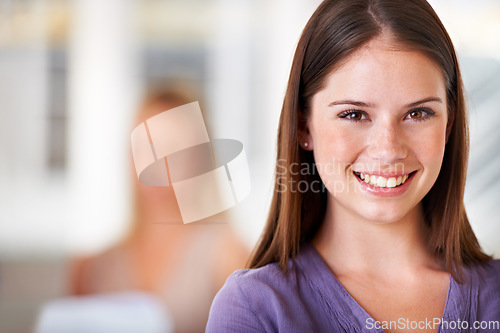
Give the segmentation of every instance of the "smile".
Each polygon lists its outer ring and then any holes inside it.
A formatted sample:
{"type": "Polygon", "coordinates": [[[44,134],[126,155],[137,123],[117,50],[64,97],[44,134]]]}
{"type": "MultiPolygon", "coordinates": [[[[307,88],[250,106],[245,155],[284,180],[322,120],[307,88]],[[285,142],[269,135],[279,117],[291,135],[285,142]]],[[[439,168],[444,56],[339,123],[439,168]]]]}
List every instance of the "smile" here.
{"type": "Polygon", "coordinates": [[[412,176],[414,172],[407,174],[391,177],[386,177],[366,174],[358,172],[353,172],[355,175],[357,177],[366,183],[375,187],[386,188],[391,188],[398,187],[402,185],[412,176]]]}

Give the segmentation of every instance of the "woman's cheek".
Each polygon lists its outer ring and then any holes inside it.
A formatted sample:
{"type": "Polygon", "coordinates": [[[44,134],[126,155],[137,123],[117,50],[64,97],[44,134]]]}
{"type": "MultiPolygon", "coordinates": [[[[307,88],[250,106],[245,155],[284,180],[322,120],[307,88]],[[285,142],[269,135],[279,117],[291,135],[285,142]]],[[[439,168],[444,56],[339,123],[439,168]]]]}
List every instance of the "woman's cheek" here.
{"type": "Polygon", "coordinates": [[[425,131],[413,136],[415,143],[411,146],[418,147],[419,152],[423,160],[427,160],[431,163],[441,165],[444,155],[446,140],[446,129],[444,125],[440,126],[431,127],[426,131],[425,131]]]}
{"type": "Polygon", "coordinates": [[[314,153],[316,165],[320,176],[328,189],[329,184],[335,184],[346,181],[345,177],[346,171],[356,160],[356,158],[362,150],[364,144],[359,137],[348,131],[336,128],[330,128],[330,130],[319,134],[321,136],[316,138],[314,146],[314,153]]]}

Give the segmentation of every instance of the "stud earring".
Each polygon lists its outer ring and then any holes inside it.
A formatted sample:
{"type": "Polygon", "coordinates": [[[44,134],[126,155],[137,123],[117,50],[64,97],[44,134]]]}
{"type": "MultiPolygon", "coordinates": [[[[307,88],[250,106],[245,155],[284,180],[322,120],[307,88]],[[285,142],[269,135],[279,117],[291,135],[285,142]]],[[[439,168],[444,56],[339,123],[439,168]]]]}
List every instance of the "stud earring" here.
{"type": "Polygon", "coordinates": [[[307,148],[308,148],[309,144],[306,142],[304,142],[304,147],[307,148]]]}

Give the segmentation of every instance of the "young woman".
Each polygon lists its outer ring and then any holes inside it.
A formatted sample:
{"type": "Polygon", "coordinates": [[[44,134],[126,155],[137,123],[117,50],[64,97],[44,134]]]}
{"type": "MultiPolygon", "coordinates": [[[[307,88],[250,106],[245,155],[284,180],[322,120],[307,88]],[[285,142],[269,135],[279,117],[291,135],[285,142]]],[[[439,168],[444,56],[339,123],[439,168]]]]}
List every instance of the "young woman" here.
{"type": "Polygon", "coordinates": [[[237,272],[231,276],[213,301],[206,332],[500,332],[500,262],[483,253],[469,224],[463,203],[468,147],[467,125],[462,81],[455,51],[447,32],[431,7],[425,0],[325,0],[314,13],[304,30],[295,53],[279,126],[276,183],[267,226],[250,262],[250,269],[237,272]]]}

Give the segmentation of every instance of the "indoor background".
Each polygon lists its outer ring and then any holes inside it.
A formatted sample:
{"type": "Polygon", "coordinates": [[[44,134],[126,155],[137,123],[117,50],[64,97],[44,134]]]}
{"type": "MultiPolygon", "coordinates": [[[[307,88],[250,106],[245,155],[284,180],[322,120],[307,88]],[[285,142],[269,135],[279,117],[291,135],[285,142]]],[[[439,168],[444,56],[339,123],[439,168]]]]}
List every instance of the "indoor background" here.
{"type": "MultiPolygon", "coordinates": [[[[113,244],[126,232],[130,218],[131,187],[130,134],[134,117],[142,95],[150,85],[167,81],[189,86],[199,100],[212,138],[232,138],[243,142],[247,154],[253,190],[244,202],[231,209],[236,229],[250,247],[255,243],[263,227],[272,191],[273,164],[277,123],[294,49],[302,28],[320,1],[299,0],[0,0],[0,332],[30,332],[42,303],[65,294],[65,264],[70,256],[97,252],[113,244]]],[[[432,4],[442,19],[458,49],[470,107],[471,150],[466,195],[466,205],[472,225],[484,248],[490,253],[500,256],[500,222],[497,214],[500,203],[500,132],[500,46],[500,2],[493,0],[432,0],[432,4]]]]}

